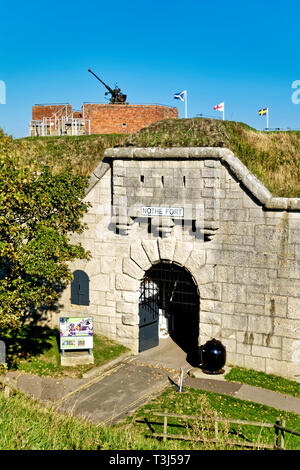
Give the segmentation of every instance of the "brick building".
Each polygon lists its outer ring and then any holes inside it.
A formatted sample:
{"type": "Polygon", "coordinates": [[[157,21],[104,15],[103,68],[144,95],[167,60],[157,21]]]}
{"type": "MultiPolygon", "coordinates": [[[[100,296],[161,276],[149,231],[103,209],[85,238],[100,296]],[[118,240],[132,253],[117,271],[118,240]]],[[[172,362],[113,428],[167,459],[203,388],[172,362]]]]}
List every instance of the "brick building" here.
{"type": "Polygon", "coordinates": [[[114,133],[123,134],[135,132],[153,123],[161,120],[178,118],[178,108],[156,104],[148,105],[118,104],[107,104],[85,103],[81,106],[81,111],[74,111],[70,104],[33,105],[32,110],[32,119],[30,127],[30,136],[65,135],[102,134],[109,134],[114,133]]]}

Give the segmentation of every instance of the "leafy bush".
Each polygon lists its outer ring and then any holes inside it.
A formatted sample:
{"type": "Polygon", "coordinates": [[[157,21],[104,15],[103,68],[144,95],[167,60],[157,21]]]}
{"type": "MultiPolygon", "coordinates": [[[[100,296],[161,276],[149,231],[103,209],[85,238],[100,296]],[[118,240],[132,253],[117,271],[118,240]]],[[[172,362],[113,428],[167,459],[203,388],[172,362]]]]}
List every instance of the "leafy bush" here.
{"type": "Polygon", "coordinates": [[[72,273],[67,263],[76,259],[89,259],[89,254],[81,246],[70,243],[70,234],[74,232],[81,233],[86,226],[80,221],[88,206],[83,200],[87,179],[73,174],[72,169],[66,168],[53,176],[49,167],[35,163],[24,166],[15,158],[0,153],[0,328],[8,327],[19,328],[27,317],[37,314],[40,316],[50,308],[53,310],[60,293],[72,278],[72,273]]]}

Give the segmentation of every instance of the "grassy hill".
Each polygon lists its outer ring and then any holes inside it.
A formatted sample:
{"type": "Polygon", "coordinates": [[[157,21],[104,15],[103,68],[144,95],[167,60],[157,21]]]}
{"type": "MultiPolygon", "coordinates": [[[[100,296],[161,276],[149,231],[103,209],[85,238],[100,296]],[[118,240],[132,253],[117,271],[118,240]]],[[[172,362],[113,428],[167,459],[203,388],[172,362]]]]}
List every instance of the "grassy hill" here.
{"type": "Polygon", "coordinates": [[[100,161],[106,148],[117,146],[155,147],[204,146],[229,148],[262,182],[271,192],[274,196],[283,197],[300,197],[300,131],[272,132],[264,132],[258,131],[242,123],[201,118],[160,121],[132,135],[97,135],[74,137],[38,137],[18,139],[13,140],[0,134],[0,150],[20,157],[22,162],[33,158],[52,167],[53,171],[57,171],[67,162],[71,163],[78,174],[85,175],[90,174],[100,161]]]}
{"type": "Polygon", "coordinates": [[[124,136],[115,134],[105,135],[70,136],[54,137],[29,137],[15,140],[10,137],[2,135],[0,131],[0,152],[8,153],[16,156],[24,163],[31,160],[35,160],[43,164],[47,164],[56,172],[63,168],[66,164],[70,163],[77,174],[84,176],[89,175],[103,157],[105,149],[119,144],[124,140],[124,136]]]}
{"type": "Polygon", "coordinates": [[[230,149],[261,181],[271,192],[274,196],[283,197],[300,197],[300,131],[274,132],[265,132],[257,131],[244,123],[197,118],[193,119],[170,120],[156,123],[142,130],[126,139],[125,145],[158,147],[193,146],[225,147],[230,149]]]}

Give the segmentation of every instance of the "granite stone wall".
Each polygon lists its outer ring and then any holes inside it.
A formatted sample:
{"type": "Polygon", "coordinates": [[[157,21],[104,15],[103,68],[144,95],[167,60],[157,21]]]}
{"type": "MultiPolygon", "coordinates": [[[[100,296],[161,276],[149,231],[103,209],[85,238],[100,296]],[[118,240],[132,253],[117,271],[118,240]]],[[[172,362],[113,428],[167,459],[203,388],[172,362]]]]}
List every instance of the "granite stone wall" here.
{"type": "Polygon", "coordinates": [[[89,262],[78,261],[72,265],[72,270],[79,269],[88,274],[90,281],[90,306],[73,305],[70,300],[70,292],[67,288],[61,300],[63,315],[89,314],[94,317],[96,331],[129,346],[137,353],[139,332],[139,285],[146,272],[155,262],[175,263],[186,268],[191,274],[198,288],[200,300],[199,345],[214,337],[226,346],[228,363],[284,376],[299,381],[300,347],[300,199],[274,198],[269,192],[229,150],[214,148],[194,148],[150,149],[120,148],[107,150],[104,159],[92,173],[86,199],[93,204],[85,218],[89,228],[79,237],[73,237],[92,253],[92,258],[89,262]],[[172,217],[164,208],[179,208],[179,216],[172,217]],[[148,216],[144,208],[155,211],[148,216]]]}

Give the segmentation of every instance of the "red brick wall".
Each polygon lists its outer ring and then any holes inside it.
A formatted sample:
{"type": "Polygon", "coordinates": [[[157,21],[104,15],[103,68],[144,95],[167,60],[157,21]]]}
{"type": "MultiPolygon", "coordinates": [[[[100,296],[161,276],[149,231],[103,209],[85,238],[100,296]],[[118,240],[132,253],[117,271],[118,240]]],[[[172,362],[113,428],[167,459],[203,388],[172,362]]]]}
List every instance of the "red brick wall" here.
{"type": "MultiPolygon", "coordinates": [[[[43,118],[44,117],[49,118],[53,116],[57,111],[65,109],[65,105],[36,105],[32,107],[32,120],[42,120],[43,118]]],[[[72,107],[71,105],[67,105],[68,114],[72,113],[72,107]]]]}
{"type": "Polygon", "coordinates": [[[123,105],[117,104],[113,105],[109,104],[84,104],[82,107],[82,114],[84,118],[90,120],[91,134],[132,133],[157,121],[167,119],[178,119],[178,109],[159,105],[123,105]]]}
{"type": "MultiPolygon", "coordinates": [[[[148,105],[92,104],[83,104],[81,112],[73,112],[73,117],[78,119],[82,117],[90,121],[90,130],[91,134],[132,133],[155,122],[166,119],[178,119],[178,109],[160,105],[148,105]]],[[[59,110],[64,110],[64,105],[36,105],[32,107],[32,120],[42,120],[44,116],[47,118],[52,117],[59,110]]],[[[69,117],[72,112],[72,105],[66,105],[69,117]]],[[[88,122],[86,124],[86,133],[89,132],[88,122]]]]}
{"type": "Polygon", "coordinates": [[[81,119],[82,117],[82,113],[78,111],[73,111],[73,116],[74,120],[76,117],[76,119],[79,118],[81,119]]]}

